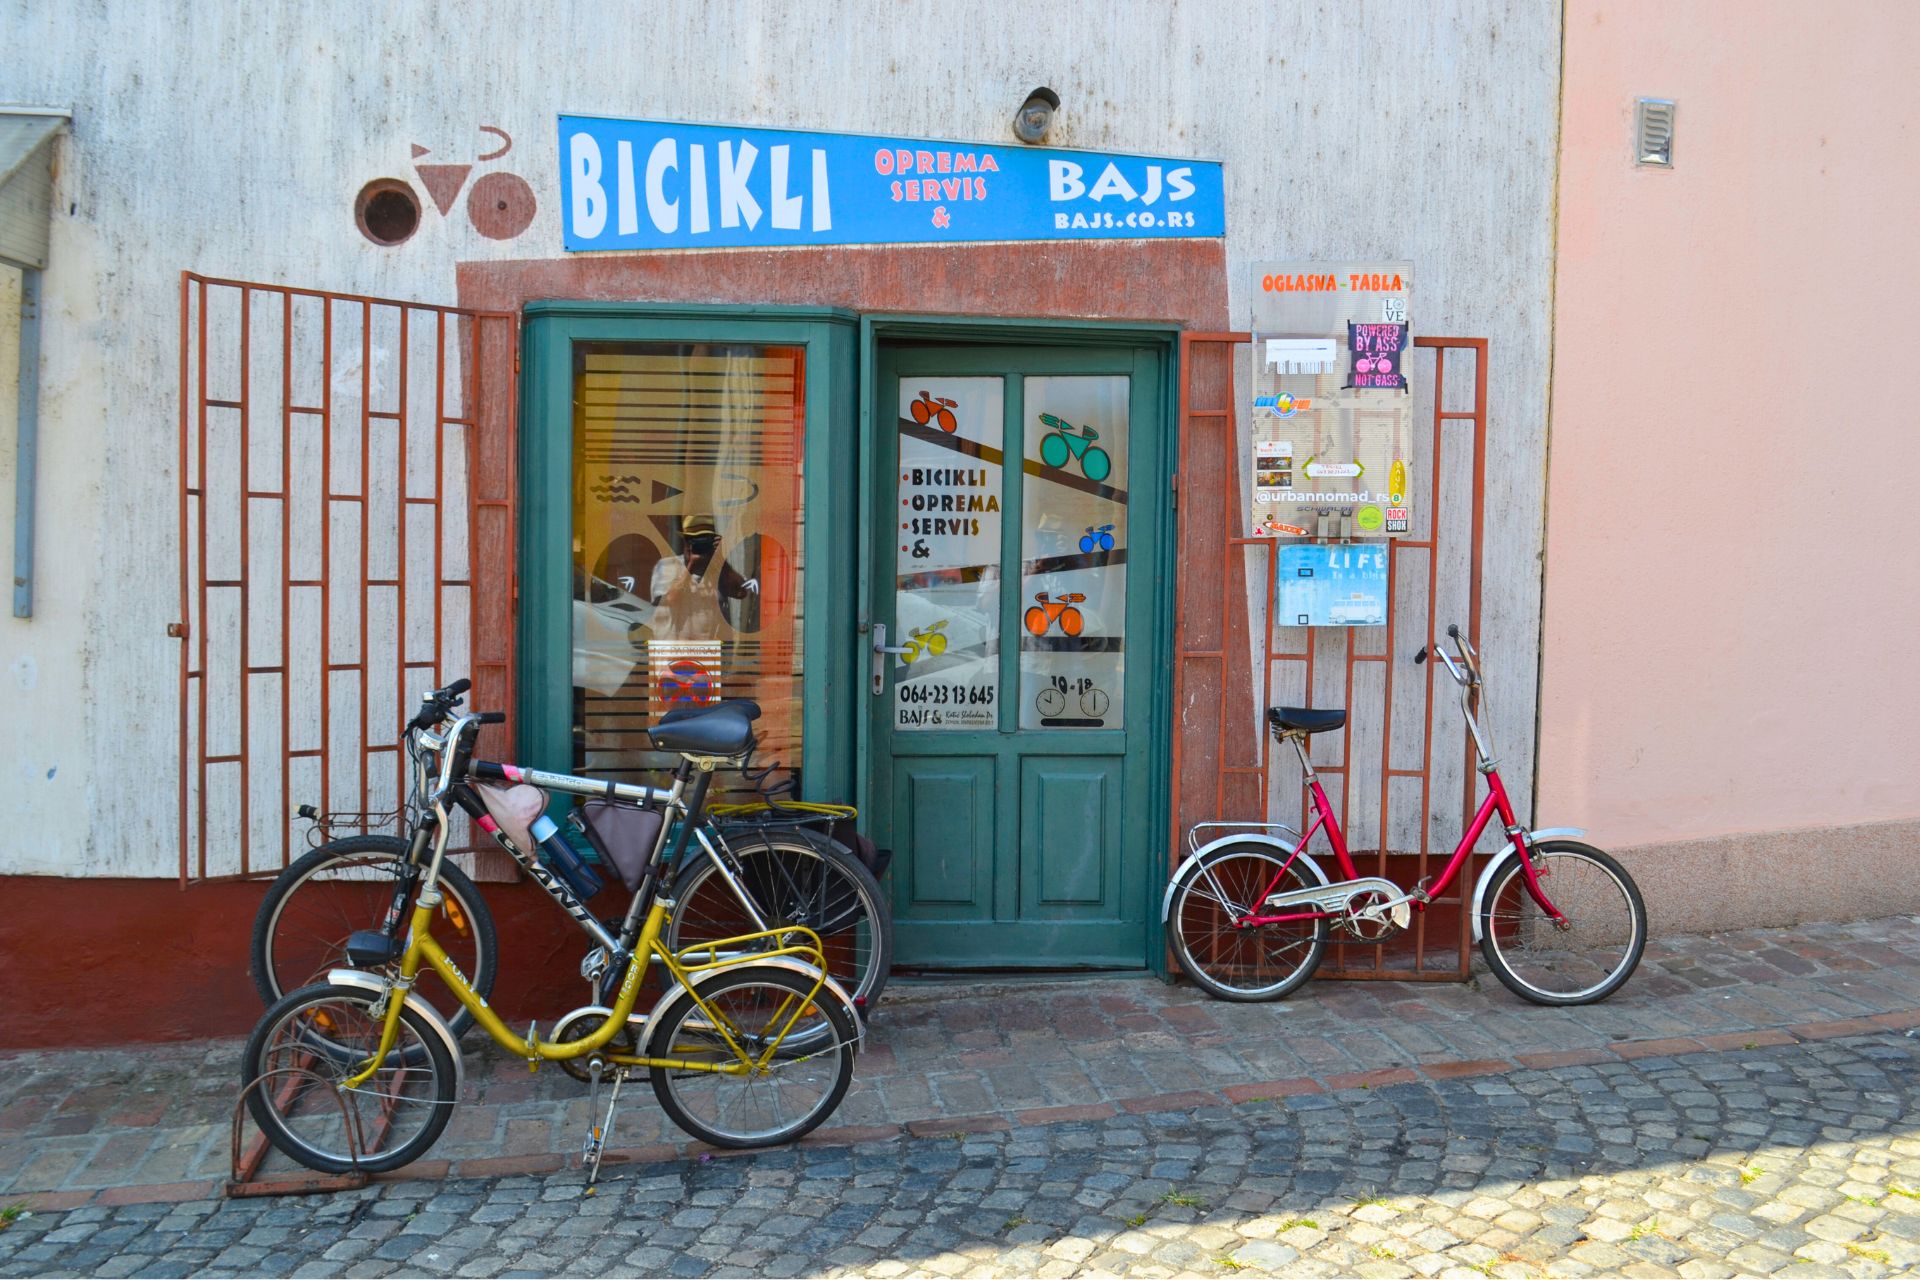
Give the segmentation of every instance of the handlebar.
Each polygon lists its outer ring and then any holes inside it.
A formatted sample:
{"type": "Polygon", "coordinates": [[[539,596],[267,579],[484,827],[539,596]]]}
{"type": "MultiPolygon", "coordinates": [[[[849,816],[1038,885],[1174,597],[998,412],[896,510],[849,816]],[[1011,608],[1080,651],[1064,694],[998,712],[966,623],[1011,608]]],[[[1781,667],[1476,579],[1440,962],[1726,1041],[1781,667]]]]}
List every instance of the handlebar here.
{"type": "Polygon", "coordinates": [[[422,696],[421,708],[407,725],[405,732],[428,729],[444,720],[451,711],[460,705],[463,697],[472,687],[471,679],[463,677],[454,681],[442,689],[431,690],[422,696]]]}
{"type": "Polygon", "coordinates": [[[1455,652],[1450,655],[1437,643],[1422,647],[1416,654],[1414,660],[1416,664],[1422,664],[1432,655],[1443,662],[1457,683],[1468,689],[1477,689],[1482,682],[1476,650],[1457,625],[1449,624],[1447,634],[1455,643],[1455,652]]]}

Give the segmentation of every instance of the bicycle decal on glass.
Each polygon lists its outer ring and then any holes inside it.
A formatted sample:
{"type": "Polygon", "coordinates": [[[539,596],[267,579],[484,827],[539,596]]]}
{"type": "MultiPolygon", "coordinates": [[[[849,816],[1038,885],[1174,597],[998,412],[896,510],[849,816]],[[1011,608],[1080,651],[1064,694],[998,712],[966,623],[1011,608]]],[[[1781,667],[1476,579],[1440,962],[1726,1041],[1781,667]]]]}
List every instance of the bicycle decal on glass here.
{"type": "Polygon", "coordinates": [[[1042,718],[1040,723],[1045,727],[1101,727],[1110,705],[1110,696],[1089,677],[1070,678],[1064,675],[1055,675],[1040,687],[1035,699],[1035,705],[1042,718]],[[1081,716],[1072,718],[1067,717],[1070,697],[1076,700],[1081,716]]]}
{"type": "Polygon", "coordinates": [[[1042,592],[1035,595],[1036,605],[1028,607],[1024,615],[1024,624],[1027,631],[1036,637],[1045,636],[1056,622],[1063,633],[1070,637],[1079,637],[1084,627],[1084,616],[1076,606],[1087,598],[1083,593],[1069,593],[1057,596],[1042,592]]]}
{"type": "Polygon", "coordinates": [[[948,646],[948,637],[944,632],[949,620],[942,619],[923,628],[916,628],[910,633],[901,656],[903,663],[910,664],[924,657],[936,657],[946,653],[948,646]]]}
{"type": "Polygon", "coordinates": [[[1105,481],[1111,473],[1111,459],[1107,452],[1094,443],[1100,436],[1092,426],[1078,427],[1052,414],[1043,413],[1039,415],[1041,423],[1052,429],[1052,433],[1042,438],[1040,445],[1041,461],[1050,468],[1064,469],[1071,460],[1078,458],[1082,472],[1087,479],[1097,483],[1105,481]]]}
{"type": "Polygon", "coordinates": [[[931,422],[948,434],[956,433],[958,428],[957,420],[952,410],[957,407],[957,400],[945,397],[935,397],[922,388],[917,399],[910,404],[910,412],[915,422],[924,426],[931,422]]]}
{"type": "Polygon", "coordinates": [[[1085,534],[1079,539],[1079,547],[1082,553],[1104,552],[1114,550],[1115,540],[1112,532],[1115,527],[1112,523],[1097,527],[1087,526],[1085,534]]]}

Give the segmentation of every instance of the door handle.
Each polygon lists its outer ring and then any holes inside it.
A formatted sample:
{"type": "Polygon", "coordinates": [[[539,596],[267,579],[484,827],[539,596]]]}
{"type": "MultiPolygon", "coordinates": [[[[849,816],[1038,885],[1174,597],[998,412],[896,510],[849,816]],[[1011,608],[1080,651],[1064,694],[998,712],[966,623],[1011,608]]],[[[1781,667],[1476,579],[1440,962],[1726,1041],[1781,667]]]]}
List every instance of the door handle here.
{"type": "Polygon", "coordinates": [[[871,668],[871,691],[876,697],[884,693],[886,672],[886,654],[905,654],[912,651],[908,646],[887,646],[887,626],[883,623],[875,623],[872,627],[871,668]]]}

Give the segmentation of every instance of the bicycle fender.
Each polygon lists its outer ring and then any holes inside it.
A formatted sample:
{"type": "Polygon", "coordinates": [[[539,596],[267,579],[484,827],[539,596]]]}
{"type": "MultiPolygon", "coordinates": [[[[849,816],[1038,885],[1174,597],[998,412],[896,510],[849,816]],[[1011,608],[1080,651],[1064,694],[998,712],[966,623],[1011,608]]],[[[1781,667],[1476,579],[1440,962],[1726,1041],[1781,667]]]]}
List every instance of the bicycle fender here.
{"type": "MultiPolygon", "coordinates": [[[[1484,898],[1494,880],[1496,874],[1508,860],[1517,856],[1515,845],[1510,840],[1504,848],[1489,861],[1477,881],[1472,900],[1472,934],[1475,944],[1482,940],[1481,918],[1484,898]]],[[[1543,839],[1578,837],[1588,834],[1587,829],[1573,828],[1547,828],[1529,832],[1530,842],[1537,843],[1543,839]]]]}
{"type": "MultiPolygon", "coordinates": [[[[732,968],[742,967],[747,964],[771,966],[789,970],[809,979],[820,977],[824,979],[824,984],[852,1014],[856,1031],[854,1050],[857,1057],[864,1047],[865,1019],[843,987],[831,974],[822,974],[817,968],[791,956],[777,956],[724,966],[692,975],[692,984],[697,987],[732,968]]],[[[643,1056],[659,1019],[674,999],[686,989],[686,984],[676,983],[658,1000],[649,1013],[636,1042],[643,1056]]]]}
{"type": "MultiPolygon", "coordinates": [[[[1247,843],[1268,845],[1280,850],[1283,854],[1290,853],[1299,841],[1298,835],[1289,828],[1281,827],[1292,839],[1289,843],[1273,836],[1261,834],[1227,835],[1211,841],[1190,855],[1179,864],[1170,878],[1164,892],[1160,919],[1163,924],[1168,920],[1174,890],[1188,869],[1216,849],[1226,845],[1247,843]]],[[[1330,883],[1327,876],[1310,855],[1302,851],[1298,857],[1323,884],[1330,883]]]]}
{"type": "MultiPolygon", "coordinates": [[[[410,991],[406,997],[405,1004],[423,1016],[428,1025],[444,1045],[452,1057],[455,1068],[455,1098],[459,1097],[464,1078],[464,1063],[459,1043],[440,1013],[417,993],[410,991]]],[[[357,988],[376,993],[386,992],[391,985],[378,975],[353,969],[335,969],[328,972],[327,983],[357,988]]]]}

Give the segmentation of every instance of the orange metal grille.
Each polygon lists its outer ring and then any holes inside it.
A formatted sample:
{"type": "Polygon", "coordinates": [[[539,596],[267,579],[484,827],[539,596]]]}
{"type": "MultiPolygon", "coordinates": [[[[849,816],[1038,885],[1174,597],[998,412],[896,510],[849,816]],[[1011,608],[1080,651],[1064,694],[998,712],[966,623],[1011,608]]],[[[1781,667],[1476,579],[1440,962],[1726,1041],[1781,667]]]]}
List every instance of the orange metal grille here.
{"type": "MultiPolygon", "coordinates": [[[[470,706],[513,713],[517,317],[513,315],[181,274],[179,464],[180,620],[168,630],[180,639],[180,876],[182,883],[276,873],[295,855],[296,806],[378,815],[397,809],[406,787],[398,731],[421,691],[466,673],[475,681],[470,706]]],[[[510,759],[511,719],[483,743],[482,753],[510,759]]]]}
{"type": "MultiPolygon", "coordinates": [[[[1315,693],[1336,686],[1349,718],[1342,732],[1315,738],[1315,770],[1338,781],[1338,812],[1358,870],[1409,886],[1440,870],[1475,806],[1477,779],[1464,729],[1460,731],[1461,810],[1435,806],[1436,772],[1450,780],[1455,769],[1435,770],[1434,663],[1417,669],[1419,733],[1407,733],[1403,696],[1401,736],[1396,740],[1396,684],[1414,650],[1453,620],[1478,635],[1481,607],[1487,368],[1485,339],[1417,337],[1415,350],[1433,354],[1428,377],[1420,379],[1431,398],[1431,441],[1425,446],[1428,504],[1425,534],[1389,541],[1388,616],[1386,628],[1346,628],[1339,644],[1310,627],[1299,649],[1276,648],[1274,539],[1241,536],[1249,483],[1237,435],[1235,361],[1249,333],[1197,333],[1182,336],[1178,529],[1180,564],[1176,632],[1173,836],[1174,858],[1184,857],[1186,832],[1198,821],[1267,821],[1272,803],[1290,804],[1275,777],[1275,746],[1259,719],[1259,709],[1283,700],[1313,706],[1315,693]],[[1472,360],[1470,405],[1449,409],[1461,387],[1447,387],[1449,353],[1472,360]],[[1355,813],[1355,776],[1378,781],[1377,806],[1365,816],[1355,813]],[[1378,740],[1378,761],[1355,754],[1356,725],[1378,740]],[[1394,793],[1417,789],[1417,814],[1396,816],[1394,793]],[[1302,694],[1276,698],[1276,670],[1288,669],[1302,694]],[[1264,590],[1263,636],[1251,635],[1250,603],[1264,590]],[[1422,584],[1424,600],[1409,619],[1400,601],[1422,584]],[[1441,597],[1459,601],[1465,613],[1440,614],[1441,597]]],[[[1472,932],[1466,909],[1478,865],[1470,865],[1405,934],[1382,943],[1337,945],[1321,973],[1335,977],[1410,980],[1465,980],[1472,932]]],[[[1303,793],[1286,819],[1305,829],[1307,801],[1303,793]]],[[[1297,779],[1290,751],[1278,764],[1297,779]]],[[[1318,837],[1310,854],[1327,854],[1318,837]]]]}

